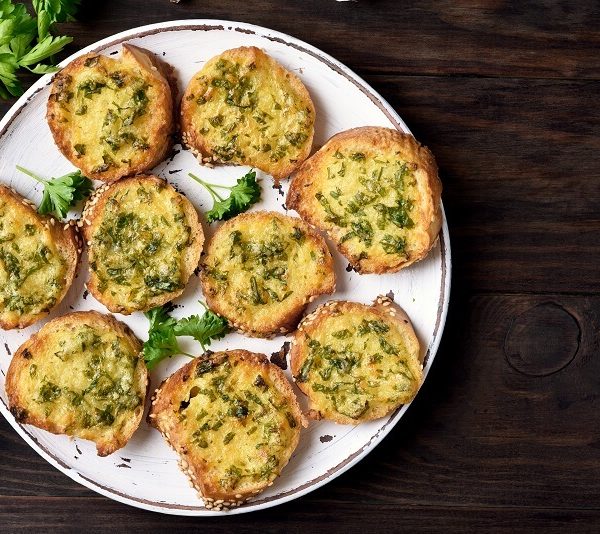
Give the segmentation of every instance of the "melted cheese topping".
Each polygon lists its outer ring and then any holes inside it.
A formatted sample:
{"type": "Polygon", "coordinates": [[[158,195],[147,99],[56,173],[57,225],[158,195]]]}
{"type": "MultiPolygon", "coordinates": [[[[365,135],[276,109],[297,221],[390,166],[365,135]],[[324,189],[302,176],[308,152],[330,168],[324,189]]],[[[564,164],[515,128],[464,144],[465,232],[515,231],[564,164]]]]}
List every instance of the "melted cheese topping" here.
{"type": "Polygon", "coordinates": [[[56,97],[59,104],[60,116],[58,120],[68,124],[69,142],[76,158],[85,160],[92,173],[104,172],[113,167],[134,167],[146,161],[146,152],[154,140],[148,137],[149,124],[154,121],[153,115],[164,112],[158,109],[153,109],[152,102],[156,101],[162,87],[158,86],[138,65],[116,60],[102,56],[87,58],[82,69],[72,70],[56,97]]]}
{"type": "Polygon", "coordinates": [[[88,439],[96,439],[101,435],[108,436],[119,433],[130,421],[133,412],[143,409],[142,402],[145,394],[135,369],[141,364],[136,348],[129,339],[119,336],[107,326],[103,328],[97,325],[72,324],[63,328],[48,332],[41,343],[22,354],[28,363],[21,368],[21,374],[18,378],[20,401],[31,417],[47,420],[54,430],[88,439]]]}
{"type": "Polygon", "coordinates": [[[330,277],[324,253],[293,219],[275,214],[258,214],[254,217],[245,217],[233,219],[231,224],[220,229],[211,242],[205,261],[203,273],[210,283],[209,293],[226,304],[234,313],[233,320],[242,320],[251,326],[263,323],[272,323],[274,317],[281,317],[298,306],[298,298],[303,302],[307,296],[318,291],[330,277]]]}
{"type": "Polygon", "coordinates": [[[305,383],[304,388],[319,411],[327,417],[341,414],[352,419],[368,419],[371,412],[380,412],[382,407],[388,411],[402,403],[411,401],[420,383],[421,369],[418,359],[418,344],[403,334],[394,323],[365,308],[359,313],[352,309],[319,319],[319,326],[313,329],[309,327],[306,331],[307,355],[299,366],[299,371],[295,378],[298,383],[305,383]]]}
{"type": "Polygon", "coordinates": [[[187,281],[185,261],[185,253],[192,240],[190,225],[182,205],[183,197],[165,183],[152,183],[136,182],[127,187],[120,187],[106,200],[100,222],[94,230],[90,248],[90,266],[98,280],[97,286],[99,291],[124,308],[142,309],[150,298],[181,289],[187,281]]]}
{"type": "Polygon", "coordinates": [[[413,174],[413,165],[403,160],[395,153],[378,153],[371,149],[359,151],[352,150],[331,152],[324,157],[322,166],[324,175],[313,180],[323,185],[311,201],[318,216],[329,228],[334,230],[352,258],[361,259],[376,256],[408,258],[411,250],[411,232],[415,230],[418,214],[413,208],[418,199],[418,191],[413,174]]]}
{"type": "Polygon", "coordinates": [[[230,358],[219,363],[215,360],[204,360],[197,364],[194,376],[188,383],[180,404],[179,415],[185,442],[191,444],[192,454],[200,459],[205,477],[226,491],[236,490],[240,491],[259,482],[268,483],[276,477],[287,462],[294,447],[301,422],[294,416],[286,398],[271,378],[266,367],[263,371],[254,364],[230,358]]]}
{"type": "Polygon", "coordinates": [[[64,288],[67,266],[53,240],[51,233],[36,216],[18,202],[5,198],[0,200],[0,314],[10,322],[16,322],[25,315],[34,315],[51,309],[64,288]]]}
{"type": "Polygon", "coordinates": [[[282,161],[295,163],[304,151],[307,144],[311,142],[314,114],[305,99],[289,81],[273,74],[280,67],[269,57],[261,53],[257,58],[232,55],[225,53],[207,63],[198,76],[194,79],[186,97],[192,115],[191,120],[192,129],[201,135],[206,147],[220,161],[230,161],[255,166],[262,169],[267,169],[282,161]]]}

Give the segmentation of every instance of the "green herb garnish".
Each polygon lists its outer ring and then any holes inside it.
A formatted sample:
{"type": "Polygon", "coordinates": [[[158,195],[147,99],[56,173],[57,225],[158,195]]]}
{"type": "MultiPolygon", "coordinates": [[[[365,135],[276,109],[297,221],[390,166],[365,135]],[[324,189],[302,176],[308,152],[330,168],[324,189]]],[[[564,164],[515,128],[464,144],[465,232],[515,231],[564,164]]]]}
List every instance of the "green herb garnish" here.
{"type": "Polygon", "coordinates": [[[75,205],[78,201],[88,197],[93,189],[93,185],[90,179],[82,175],[80,171],[72,172],[60,177],[47,180],[43,179],[32,172],[20,166],[15,166],[18,170],[26,174],[44,185],[43,197],[38,209],[39,214],[53,214],[58,218],[65,218],[70,208],[75,205]]]}
{"type": "Polygon", "coordinates": [[[33,0],[32,5],[37,16],[33,17],[29,14],[25,5],[21,3],[14,3],[10,0],[0,0],[0,98],[7,99],[13,96],[20,96],[23,92],[22,86],[17,76],[19,69],[23,68],[37,74],[43,74],[57,71],[58,67],[43,62],[58,53],[73,40],[72,37],[51,35],[55,24],[73,19],[81,0],[33,0]]]}
{"type": "Polygon", "coordinates": [[[178,320],[170,316],[165,307],[160,306],[152,309],[144,314],[150,320],[149,331],[149,339],[144,343],[143,350],[144,359],[149,370],[153,369],[160,361],[176,354],[182,354],[193,358],[196,357],[182,350],[177,340],[177,336],[191,336],[201,344],[203,351],[210,345],[212,340],[224,337],[228,330],[228,325],[227,321],[207,308],[203,316],[194,315],[178,320]]]}
{"type": "Polygon", "coordinates": [[[209,223],[220,220],[227,220],[245,211],[253,204],[260,200],[261,192],[260,185],[256,179],[256,173],[252,170],[237,181],[236,185],[230,187],[206,182],[193,174],[189,173],[190,177],[199,183],[208,190],[213,200],[213,207],[206,215],[209,223]],[[215,190],[216,188],[230,190],[230,197],[224,198],[215,190]]]}

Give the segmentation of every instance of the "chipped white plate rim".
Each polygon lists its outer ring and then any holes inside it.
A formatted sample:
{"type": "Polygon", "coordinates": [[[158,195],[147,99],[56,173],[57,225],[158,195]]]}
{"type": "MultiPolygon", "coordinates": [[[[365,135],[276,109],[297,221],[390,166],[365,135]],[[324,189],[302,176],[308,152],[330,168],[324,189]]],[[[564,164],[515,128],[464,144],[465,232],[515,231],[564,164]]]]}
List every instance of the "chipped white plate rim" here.
{"type": "MultiPolygon", "coordinates": [[[[187,486],[187,481],[176,465],[176,457],[154,430],[148,429],[145,421],[127,447],[102,460],[93,456],[94,444],[51,434],[31,426],[18,424],[8,409],[4,387],[4,375],[10,361],[9,342],[13,343],[13,351],[44,322],[17,333],[1,332],[6,351],[0,358],[0,412],[31,447],[52,465],[77,482],[111,499],[140,508],[168,514],[202,516],[244,513],[277,505],[299,497],[331,481],[365,457],[391,430],[402,417],[409,405],[402,406],[388,417],[355,428],[324,422],[312,423],[308,430],[303,430],[299,447],[288,465],[272,487],[242,507],[225,512],[207,510],[187,486]],[[147,479],[141,488],[135,479],[157,477],[149,489],[147,479]],[[158,450],[160,461],[143,453],[158,450]],[[123,471],[132,472],[133,477],[120,477],[123,471]],[[92,476],[81,466],[92,465],[92,476]],[[66,457],[68,447],[78,454],[66,457]],[[153,496],[141,495],[143,491],[153,492],[153,496]],[[144,462],[152,464],[149,471],[144,462]]],[[[186,56],[197,57],[187,68],[187,77],[179,77],[180,90],[205,60],[225,49],[245,45],[261,46],[288,68],[296,72],[307,86],[317,108],[315,143],[317,147],[335,132],[353,126],[378,124],[409,132],[408,127],[386,101],[363,80],[341,63],[311,45],[285,34],[250,24],[218,20],[198,19],[167,22],[143,26],[119,33],[90,45],[63,61],[62,66],[87,52],[115,53],[122,43],[130,41],[163,55],[177,70],[181,66],[168,55],[176,41],[202,46],[186,49],[186,56]],[[321,105],[328,125],[319,131],[321,105]],[[360,113],[368,108],[369,121],[365,122],[360,113]],[[336,115],[326,112],[337,106],[336,115]]],[[[400,273],[384,277],[362,276],[344,271],[345,259],[329,244],[336,261],[338,281],[344,280],[341,292],[315,301],[309,309],[331,298],[371,302],[382,290],[383,280],[394,280],[392,290],[399,296],[396,300],[410,315],[423,346],[424,374],[426,379],[438,348],[445,323],[449,300],[451,271],[449,235],[445,215],[439,241],[427,258],[400,273]],[[425,312],[415,298],[423,296],[425,312]]],[[[24,178],[15,175],[14,164],[20,163],[52,176],[72,168],[54,147],[50,136],[48,141],[55,152],[49,159],[34,155],[27,161],[14,161],[3,155],[3,146],[11,143],[12,125],[28,107],[45,106],[51,75],[45,75],[23,95],[0,121],[0,179],[38,203],[42,193],[24,178]]],[[[184,173],[170,167],[180,167],[232,183],[243,174],[243,167],[222,167],[210,170],[195,166],[190,153],[183,151],[156,168],[154,172],[186,187],[185,191],[201,213],[207,209],[207,198],[200,190],[188,191],[184,173]]],[[[253,340],[233,334],[212,345],[211,349],[244,348],[268,354],[282,345],[284,337],[269,341],[253,340]]],[[[83,289],[84,269],[80,266],[79,281],[50,319],[76,308],[106,310],[91,298],[83,303],[79,295],[83,289]]],[[[178,302],[185,301],[183,316],[202,311],[193,305],[201,294],[195,279],[178,302]]],[[[257,208],[270,209],[281,206],[281,198],[269,186],[269,178],[262,174],[265,201],[257,208]]],[[[184,363],[185,359],[175,358],[163,365],[161,374],[152,378],[152,388],[184,363]]],[[[145,318],[116,316],[131,326],[141,339],[145,339],[145,318]]],[[[44,121],[40,121],[41,137],[50,135],[44,121]]]]}

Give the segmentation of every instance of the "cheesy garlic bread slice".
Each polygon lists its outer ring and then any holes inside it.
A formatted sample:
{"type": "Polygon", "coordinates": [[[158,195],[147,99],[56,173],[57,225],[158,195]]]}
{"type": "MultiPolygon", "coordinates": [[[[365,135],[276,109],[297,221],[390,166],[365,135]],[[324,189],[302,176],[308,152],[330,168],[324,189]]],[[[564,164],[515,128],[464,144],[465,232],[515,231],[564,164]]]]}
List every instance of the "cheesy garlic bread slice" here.
{"type": "Polygon", "coordinates": [[[270,174],[277,180],[289,176],[308,156],[311,149],[314,131],[315,109],[308,92],[298,77],[288,71],[257,47],[242,47],[226,51],[208,61],[189,83],[181,102],[182,141],[205,163],[215,162],[243,164],[258,168],[270,174]]]}
{"type": "Polygon", "coordinates": [[[89,199],[83,212],[83,231],[88,247],[90,277],[87,286],[90,292],[111,311],[126,314],[139,310],[144,311],[172,300],[181,294],[191,275],[198,266],[204,238],[203,231],[196,211],[191,202],[165,181],[155,176],[141,175],[103,186],[89,199]]]}
{"type": "Polygon", "coordinates": [[[105,456],[123,447],[137,428],[142,418],[148,383],[147,372],[141,353],[142,345],[128,327],[111,316],[91,311],[72,313],[50,321],[19,348],[13,357],[6,378],[6,389],[11,412],[20,423],[28,423],[56,434],[66,434],[96,442],[98,455],[105,456]]]}
{"type": "Polygon", "coordinates": [[[169,82],[170,68],[147,51],[125,43],[120,60],[95,53],[90,53],[76,59],[55,75],[47,108],[47,119],[56,144],[64,156],[88,177],[105,181],[113,181],[123,177],[148,171],[163,160],[172,145],[172,135],[175,129],[173,114],[173,98],[169,82]]]}
{"type": "Polygon", "coordinates": [[[4,329],[23,328],[32,324],[46,315],[62,301],[74,278],[81,250],[81,244],[76,228],[70,223],[62,223],[51,216],[41,215],[36,211],[35,205],[8,187],[0,184],[0,326],[4,329]]]}
{"type": "Polygon", "coordinates": [[[287,216],[274,212],[259,211],[242,214],[224,223],[216,232],[209,243],[202,264],[201,281],[204,294],[210,308],[227,319],[231,326],[250,336],[267,337],[294,329],[307,303],[319,295],[332,293],[335,289],[335,275],[332,257],[323,238],[300,219],[287,216]]]}
{"type": "Polygon", "coordinates": [[[287,207],[295,210],[307,221],[328,234],[353,267],[360,273],[384,273],[395,272],[425,257],[435,242],[442,224],[441,205],[441,184],[433,155],[410,135],[382,127],[360,127],[333,136],[321,149],[305,162],[293,178],[287,198],[287,207]]]}
{"type": "Polygon", "coordinates": [[[378,297],[373,306],[343,301],[331,301],[323,305],[302,320],[292,340],[290,354],[291,368],[296,384],[308,396],[310,409],[309,416],[315,419],[328,419],[341,424],[356,424],[386,416],[402,404],[410,402],[416,394],[423,379],[422,365],[419,356],[419,343],[407,315],[387,297],[378,297]]]}
{"type": "Polygon", "coordinates": [[[180,466],[209,509],[221,510],[238,506],[271,485],[288,462],[299,441],[300,431],[305,422],[290,384],[281,370],[267,360],[266,356],[241,350],[212,353],[193,360],[165,380],[153,395],[148,421],[161,432],[169,444],[180,455],[180,466]]]}

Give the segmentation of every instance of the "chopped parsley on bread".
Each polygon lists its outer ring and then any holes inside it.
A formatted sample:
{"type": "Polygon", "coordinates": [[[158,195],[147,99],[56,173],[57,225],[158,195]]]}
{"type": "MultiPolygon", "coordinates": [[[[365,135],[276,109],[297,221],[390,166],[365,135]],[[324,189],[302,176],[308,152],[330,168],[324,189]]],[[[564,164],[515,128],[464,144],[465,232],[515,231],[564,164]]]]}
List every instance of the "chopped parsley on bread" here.
{"type": "Polygon", "coordinates": [[[442,224],[441,207],[441,184],[433,155],[410,135],[382,127],[362,127],[346,131],[334,136],[300,168],[293,178],[287,198],[287,207],[295,210],[309,223],[326,232],[354,268],[361,273],[386,273],[395,272],[425,257],[434,244],[442,224]]]}
{"type": "Polygon", "coordinates": [[[241,47],[226,51],[208,61],[189,83],[182,100],[181,107],[182,136],[186,145],[205,163],[215,162],[243,164],[258,168],[270,174],[277,180],[289,176],[308,156],[311,149],[314,131],[315,109],[308,92],[298,77],[291,73],[258,47],[241,47]]]}
{"type": "Polygon", "coordinates": [[[47,108],[47,119],[56,144],[65,157],[87,176],[98,180],[113,181],[123,177],[148,171],[162,161],[171,147],[174,130],[173,97],[169,82],[170,68],[147,51],[125,44],[119,60],[92,52],[76,59],[55,75],[47,108]]]}
{"type": "Polygon", "coordinates": [[[62,301],[74,278],[79,258],[81,245],[76,229],[71,223],[63,223],[50,216],[40,215],[33,204],[8,187],[0,184],[0,326],[4,329],[23,328],[32,324],[45,316],[62,301]]]}
{"type": "Polygon", "coordinates": [[[202,263],[201,278],[203,292],[210,308],[227,319],[233,327],[251,336],[267,337],[294,329],[307,303],[318,295],[332,293],[335,289],[335,277],[333,259],[323,238],[300,219],[273,212],[258,211],[240,215],[224,223],[216,232],[209,243],[202,263]]]}
{"type": "Polygon", "coordinates": [[[191,202],[165,181],[155,176],[141,175],[104,185],[88,201],[83,213],[83,232],[88,245],[90,277],[87,286],[90,292],[111,311],[126,314],[139,310],[144,311],[172,300],[181,294],[191,275],[198,266],[204,237],[197,213],[191,202]]]}
{"type": "Polygon", "coordinates": [[[304,318],[294,335],[290,352],[291,369],[296,383],[309,400],[309,417],[316,419],[327,419],[342,424],[356,424],[388,415],[401,405],[410,402],[416,394],[423,379],[422,365],[419,356],[419,342],[406,314],[387,297],[379,297],[372,306],[344,301],[329,301],[304,318]]]}
{"type": "Polygon", "coordinates": [[[90,311],[72,313],[50,321],[20,347],[13,356],[6,378],[6,387],[10,411],[20,423],[27,423],[57,434],[64,434],[94,441],[100,456],[105,456],[123,447],[137,428],[142,418],[148,382],[146,366],[140,356],[141,344],[127,326],[110,316],[90,311]]]}
{"type": "Polygon", "coordinates": [[[207,508],[221,510],[238,506],[270,485],[288,462],[298,443],[301,429],[305,423],[292,388],[280,368],[270,363],[264,355],[240,350],[213,353],[193,360],[165,380],[153,395],[148,421],[157,428],[180,457],[180,467],[203,499],[207,508]]]}

